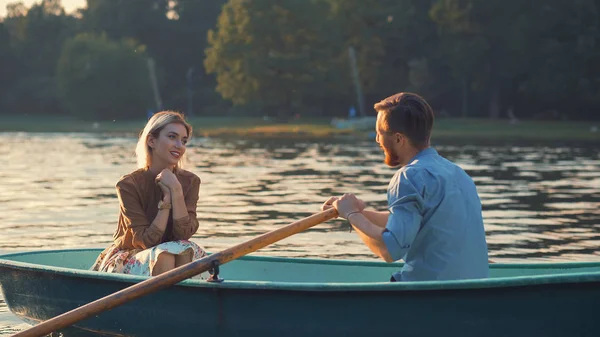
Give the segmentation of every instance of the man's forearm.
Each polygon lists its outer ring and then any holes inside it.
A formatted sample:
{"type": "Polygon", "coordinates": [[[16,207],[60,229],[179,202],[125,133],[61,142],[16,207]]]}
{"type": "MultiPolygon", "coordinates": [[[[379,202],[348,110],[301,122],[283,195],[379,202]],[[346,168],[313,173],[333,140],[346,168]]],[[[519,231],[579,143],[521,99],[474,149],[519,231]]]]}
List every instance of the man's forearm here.
{"type": "Polygon", "coordinates": [[[386,227],[389,215],[389,211],[373,211],[363,210],[362,213],[369,221],[379,227],[384,228],[386,227]]]}
{"type": "MultiPolygon", "coordinates": [[[[355,230],[363,241],[372,252],[387,262],[393,262],[391,257],[383,240],[382,236],[385,226],[379,226],[371,222],[367,216],[361,213],[355,213],[350,215],[349,220],[355,230]]],[[[376,214],[380,212],[372,212],[376,214]]]]}

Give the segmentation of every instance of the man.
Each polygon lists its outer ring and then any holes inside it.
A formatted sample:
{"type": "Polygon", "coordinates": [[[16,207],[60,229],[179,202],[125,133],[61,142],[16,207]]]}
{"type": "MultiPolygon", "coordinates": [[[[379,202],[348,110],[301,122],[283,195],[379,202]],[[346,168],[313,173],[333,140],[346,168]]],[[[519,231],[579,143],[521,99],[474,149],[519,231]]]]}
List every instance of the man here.
{"type": "Polygon", "coordinates": [[[352,194],[346,194],[340,198],[331,197],[323,204],[322,209],[335,208],[341,217],[348,219],[365,244],[377,255],[389,263],[402,259],[405,263],[400,271],[392,275],[391,281],[416,281],[488,278],[488,252],[481,210],[481,204],[474,182],[459,166],[440,156],[434,148],[430,147],[430,137],[434,119],[432,108],[422,97],[412,93],[399,93],[378,103],[374,107],[378,114],[376,128],[377,142],[384,151],[386,165],[393,167],[401,166],[390,182],[387,193],[388,211],[380,212],[365,210],[365,203],[352,194]]]}

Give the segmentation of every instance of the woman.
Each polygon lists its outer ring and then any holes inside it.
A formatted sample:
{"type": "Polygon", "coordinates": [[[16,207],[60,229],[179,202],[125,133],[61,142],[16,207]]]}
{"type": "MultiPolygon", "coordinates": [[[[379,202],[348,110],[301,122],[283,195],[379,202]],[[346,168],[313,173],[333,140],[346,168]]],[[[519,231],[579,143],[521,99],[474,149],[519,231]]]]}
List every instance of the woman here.
{"type": "Polygon", "coordinates": [[[116,185],[120,206],[117,230],[114,234],[114,242],[99,255],[91,270],[149,276],[155,276],[205,256],[205,250],[189,240],[199,227],[196,212],[200,182],[199,177],[181,168],[188,140],[192,132],[192,128],[185,120],[182,114],[170,111],[162,111],[152,116],[141,133],[136,148],[138,169],[122,177],[116,185]]]}

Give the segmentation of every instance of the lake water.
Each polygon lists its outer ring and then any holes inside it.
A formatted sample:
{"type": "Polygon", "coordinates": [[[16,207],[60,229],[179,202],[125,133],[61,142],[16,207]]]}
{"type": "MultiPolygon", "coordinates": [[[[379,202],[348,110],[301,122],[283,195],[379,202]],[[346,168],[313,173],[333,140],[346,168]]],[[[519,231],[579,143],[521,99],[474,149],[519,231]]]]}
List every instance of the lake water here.
{"type": "MultiPolygon", "coordinates": [[[[197,138],[188,148],[188,168],[202,178],[198,215],[201,225],[193,240],[213,252],[221,250],[319,211],[320,204],[329,196],[352,192],[364,199],[373,208],[384,209],[387,184],[395,171],[382,163],[382,152],[374,141],[341,139],[323,141],[249,140],[234,139],[228,140],[197,138]]],[[[460,144],[441,140],[434,145],[442,155],[462,166],[476,182],[482,201],[490,258],[499,262],[532,261],[600,261],[600,145],[596,143],[537,143],[509,142],[460,144]]],[[[94,247],[102,248],[110,244],[116,224],[118,206],[114,186],[119,177],[135,169],[134,149],[136,140],[134,136],[115,136],[92,134],[48,134],[0,133],[0,153],[3,163],[0,174],[0,253],[31,250],[94,247]]],[[[333,220],[258,251],[254,255],[372,260],[376,259],[343,220],[333,220]]],[[[7,336],[27,327],[12,315],[0,296],[0,336],[7,336]]]]}

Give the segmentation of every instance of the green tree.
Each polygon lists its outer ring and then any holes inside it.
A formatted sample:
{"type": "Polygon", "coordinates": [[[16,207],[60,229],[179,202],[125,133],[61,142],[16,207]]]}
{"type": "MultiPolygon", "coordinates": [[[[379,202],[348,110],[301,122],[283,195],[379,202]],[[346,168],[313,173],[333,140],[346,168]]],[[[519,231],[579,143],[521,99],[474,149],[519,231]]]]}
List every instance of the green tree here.
{"type": "Polygon", "coordinates": [[[371,104],[389,95],[402,91],[415,91],[425,95],[431,103],[438,102],[446,83],[444,73],[440,72],[437,50],[437,28],[428,15],[431,5],[437,0],[386,0],[372,1],[350,0],[328,0],[332,5],[332,14],[343,33],[343,40],[346,45],[353,45],[358,49],[360,75],[365,91],[368,112],[371,104]]]}
{"type": "Polygon", "coordinates": [[[206,51],[205,67],[208,73],[216,75],[218,92],[226,99],[231,100],[233,104],[256,108],[263,113],[286,118],[295,113],[305,112],[311,109],[323,109],[323,102],[328,99],[328,90],[323,90],[328,83],[330,91],[338,85],[348,85],[338,81],[339,75],[349,73],[349,64],[344,64],[343,71],[339,65],[340,54],[348,52],[342,48],[341,39],[336,39],[335,28],[326,18],[329,13],[329,4],[323,1],[305,1],[287,0],[275,2],[265,1],[231,0],[223,8],[217,24],[217,29],[208,33],[209,46],[206,51]]]}
{"type": "Polygon", "coordinates": [[[9,91],[12,104],[11,112],[21,112],[37,114],[59,113],[61,109],[57,89],[55,74],[56,65],[62,44],[68,38],[74,34],[76,22],[74,17],[66,15],[59,0],[44,0],[28,9],[20,3],[8,5],[8,14],[4,22],[9,32],[12,61],[9,67],[12,71],[19,74],[9,91]]]}
{"type": "Polygon", "coordinates": [[[147,109],[152,106],[150,85],[144,47],[131,39],[124,39],[117,42],[109,39],[106,35],[98,35],[87,33],[82,33],[67,41],[64,46],[57,67],[57,73],[60,91],[65,104],[72,114],[83,118],[99,120],[103,119],[130,118],[144,116],[147,109]]]}
{"type": "Polygon", "coordinates": [[[161,43],[170,40],[169,31],[166,29],[169,23],[169,19],[167,15],[172,9],[171,1],[167,0],[87,0],[87,6],[82,12],[81,26],[84,31],[98,34],[103,33],[107,34],[108,38],[116,40],[123,38],[133,38],[147,45],[149,51],[153,51],[161,49],[161,43]]]}
{"type": "Polygon", "coordinates": [[[453,84],[448,82],[444,69],[440,67],[438,48],[439,42],[436,26],[429,17],[430,6],[438,0],[405,0],[399,1],[387,0],[385,8],[393,9],[388,13],[387,24],[383,25],[380,30],[385,42],[385,52],[386,56],[380,70],[382,75],[382,86],[381,91],[391,90],[395,92],[403,90],[417,92],[428,98],[429,102],[434,106],[443,99],[448,86],[453,84]]]}
{"type": "Polygon", "coordinates": [[[481,69],[485,67],[486,51],[488,47],[487,41],[470,19],[472,4],[467,4],[462,7],[460,2],[443,0],[436,3],[430,10],[430,16],[437,25],[439,39],[438,48],[436,52],[438,62],[449,71],[451,77],[446,79],[446,83],[451,83],[451,90],[457,102],[456,97],[460,97],[461,117],[469,117],[471,91],[482,93],[487,87],[487,73],[481,69]]]}
{"type": "Polygon", "coordinates": [[[21,2],[16,2],[14,3],[10,3],[6,5],[7,13],[6,17],[4,19],[4,23],[7,29],[13,37],[15,39],[22,40],[26,40],[26,19],[28,8],[21,2]]]}
{"type": "Polygon", "coordinates": [[[197,112],[202,107],[222,102],[214,90],[216,84],[214,78],[205,76],[203,62],[208,30],[214,27],[222,6],[226,0],[199,1],[195,0],[87,0],[88,7],[82,12],[82,28],[87,32],[106,33],[110,39],[132,38],[147,46],[147,52],[156,62],[156,72],[159,91],[165,107],[186,111],[190,106],[188,100],[188,90],[191,86],[197,112]]]}
{"type": "Polygon", "coordinates": [[[528,1],[514,2],[509,5],[503,0],[441,0],[432,9],[432,15],[446,39],[445,47],[450,66],[456,76],[472,80],[477,88],[484,88],[488,99],[488,117],[497,118],[513,104],[521,83],[525,80],[535,63],[536,50],[539,46],[539,37],[545,27],[544,23],[545,19],[538,3],[528,1]]]}
{"type": "Polygon", "coordinates": [[[539,39],[538,47],[535,54],[537,62],[531,69],[527,78],[521,86],[522,93],[532,103],[527,107],[532,111],[546,115],[545,118],[554,117],[578,119],[593,119],[599,116],[595,111],[600,107],[600,69],[598,62],[600,55],[600,8],[597,1],[589,0],[579,0],[567,3],[558,0],[549,2],[539,9],[544,19],[543,23],[545,28],[539,39]]]}
{"type": "Polygon", "coordinates": [[[340,79],[349,85],[339,88],[345,91],[337,94],[347,95],[352,93],[351,79],[349,75],[350,71],[350,61],[347,57],[347,50],[351,47],[356,50],[357,66],[362,87],[368,92],[375,87],[384,55],[384,43],[380,29],[387,18],[379,2],[373,2],[354,0],[328,0],[330,7],[330,18],[336,26],[336,35],[331,35],[330,39],[336,39],[340,49],[340,61],[348,69],[340,79]]]}
{"type": "Polygon", "coordinates": [[[204,51],[208,45],[207,36],[209,30],[214,28],[222,7],[226,1],[222,0],[201,1],[191,0],[177,0],[174,5],[169,15],[172,19],[169,28],[171,37],[168,48],[164,49],[163,61],[161,65],[163,78],[167,85],[165,89],[165,98],[169,104],[179,110],[183,110],[188,114],[204,114],[223,109],[224,102],[215,90],[216,82],[214,76],[206,74],[203,63],[204,59],[204,51]]]}
{"type": "Polygon", "coordinates": [[[14,85],[14,81],[16,77],[16,73],[14,70],[15,60],[11,50],[9,33],[4,24],[5,23],[0,22],[0,64],[4,65],[0,69],[0,111],[8,110],[10,102],[10,95],[11,91],[10,88],[14,85]]]}

